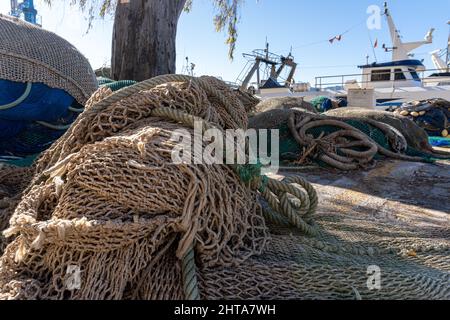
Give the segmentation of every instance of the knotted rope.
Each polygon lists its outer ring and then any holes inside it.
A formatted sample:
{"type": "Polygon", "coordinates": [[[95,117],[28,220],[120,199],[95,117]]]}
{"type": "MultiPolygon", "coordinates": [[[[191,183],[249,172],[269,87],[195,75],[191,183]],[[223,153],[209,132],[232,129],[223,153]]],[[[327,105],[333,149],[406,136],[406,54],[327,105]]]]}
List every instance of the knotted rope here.
{"type": "Polygon", "coordinates": [[[378,143],[367,134],[354,126],[345,122],[340,119],[321,115],[307,114],[296,111],[292,113],[288,120],[288,126],[292,135],[297,142],[308,149],[308,156],[315,158],[325,163],[330,166],[344,171],[353,170],[367,166],[372,162],[377,154],[380,154],[391,158],[405,161],[426,162],[425,158],[409,156],[399,152],[405,152],[408,146],[405,137],[397,130],[389,125],[368,119],[359,119],[359,123],[370,128],[370,126],[381,131],[388,142],[392,151],[378,143]],[[329,128],[335,130],[334,132],[325,133],[323,130],[317,138],[309,132],[314,130],[322,130],[329,128]]]}

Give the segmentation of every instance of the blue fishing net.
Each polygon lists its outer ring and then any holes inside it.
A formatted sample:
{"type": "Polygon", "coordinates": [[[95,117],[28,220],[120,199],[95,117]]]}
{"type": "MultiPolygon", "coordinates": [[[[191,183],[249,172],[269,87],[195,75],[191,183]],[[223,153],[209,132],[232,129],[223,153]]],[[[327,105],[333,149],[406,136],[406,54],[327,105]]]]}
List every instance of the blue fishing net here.
{"type": "Polygon", "coordinates": [[[30,92],[22,102],[17,105],[9,105],[26,93],[27,83],[14,82],[0,79],[0,157],[27,157],[43,151],[46,149],[66,131],[65,127],[69,125],[75,120],[79,113],[70,110],[70,106],[81,107],[75,101],[73,97],[63,90],[51,88],[41,83],[33,83],[30,92]],[[50,127],[37,123],[38,121],[50,124],[50,127]]]}
{"type": "Polygon", "coordinates": [[[450,138],[436,137],[430,137],[429,140],[430,144],[435,147],[446,147],[450,148],[450,138]]]}

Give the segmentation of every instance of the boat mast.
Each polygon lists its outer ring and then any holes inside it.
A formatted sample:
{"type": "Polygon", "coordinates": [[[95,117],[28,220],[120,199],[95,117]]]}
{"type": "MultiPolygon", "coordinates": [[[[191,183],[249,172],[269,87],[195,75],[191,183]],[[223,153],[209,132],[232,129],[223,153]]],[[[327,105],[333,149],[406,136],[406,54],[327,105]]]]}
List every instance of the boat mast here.
{"type": "Polygon", "coordinates": [[[446,71],[448,68],[448,63],[446,63],[443,59],[444,54],[446,54],[446,52],[442,50],[438,49],[440,50],[436,50],[430,53],[431,55],[431,59],[433,63],[436,68],[443,72],[448,72],[446,71]]]}
{"type": "Polygon", "coordinates": [[[427,44],[431,44],[433,39],[433,33],[435,29],[431,29],[427,34],[424,41],[420,41],[404,43],[402,42],[401,37],[398,30],[395,25],[393,18],[388,8],[387,2],[384,3],[385,9],[384,15],[385,14],[388,24],[391,36],[393,46],[392,48],[392,61],[399,61],[406,60],[410,59],[410,52],[422,46],[427,44]]]}
{"type": "Polygon", "coordinates": [[[182,66],[182,73],[193,77],[194,75],[194,70],[196,66],[194,63],[190,63],[189,58],[190,57],[186,57],[185,60],[186,60],[186,64],[182,66]]]}
{"type": "Polygon", "coordinates": [[[270,52],[269,48],[269,44],[266,39],[266,44],[265,49],[259,49],[255,50],[250,54],[244,53],[243,56],[248,59],[252,65],[249,71],[246,71],[248,64],[246,65],[236,81],[242,91],[246,91],[251,80],[256,73],[258,89],[266,79],[262,80],[261,77],[260,68],[263,64],[270,67],[270,72],[267,77],[278,83],[278,79],[285,68],[289,68],[289,73],[284,85],[287,87],[293,83],[297,65],[292,54],[292,48],[288,56],[286,57],[270,52]],[[241,80],[241,75],[245,72],[244,80],[241,80]]]}

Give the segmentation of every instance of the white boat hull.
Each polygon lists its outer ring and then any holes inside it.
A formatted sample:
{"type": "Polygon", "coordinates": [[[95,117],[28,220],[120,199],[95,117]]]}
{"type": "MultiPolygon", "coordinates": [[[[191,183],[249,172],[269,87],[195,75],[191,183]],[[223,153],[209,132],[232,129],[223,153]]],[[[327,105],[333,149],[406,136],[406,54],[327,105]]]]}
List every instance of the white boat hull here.
{"type": "MultiPolygon", "coordinates": [[[[450,101],[450,85],[446,86],[407,87],[391,88],[375,88],[375,96],[377,101],[383,101],[408,102],[416,100],[424,100],[440,98],[450,101]]],[[[257,96],[264,100],[270,98],[291,96],[289,97],[304,97],[327,96],[331,98],[342,97],[347,97],[347,90],[330,90],[318,91],[296,92],[292,92],[286,88],[274,90],[270,91],[262,90],[257,96]]]]}

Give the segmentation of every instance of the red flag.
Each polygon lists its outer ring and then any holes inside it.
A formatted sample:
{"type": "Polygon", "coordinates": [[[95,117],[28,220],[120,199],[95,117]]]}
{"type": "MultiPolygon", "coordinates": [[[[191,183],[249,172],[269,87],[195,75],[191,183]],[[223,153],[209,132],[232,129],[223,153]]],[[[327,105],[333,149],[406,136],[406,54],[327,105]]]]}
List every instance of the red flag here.
{"type": "Polygon", "coordinates": [[[378,46],[378,40],[377,38],[374,44],[374,48],[377,48],[378,46]]]}

